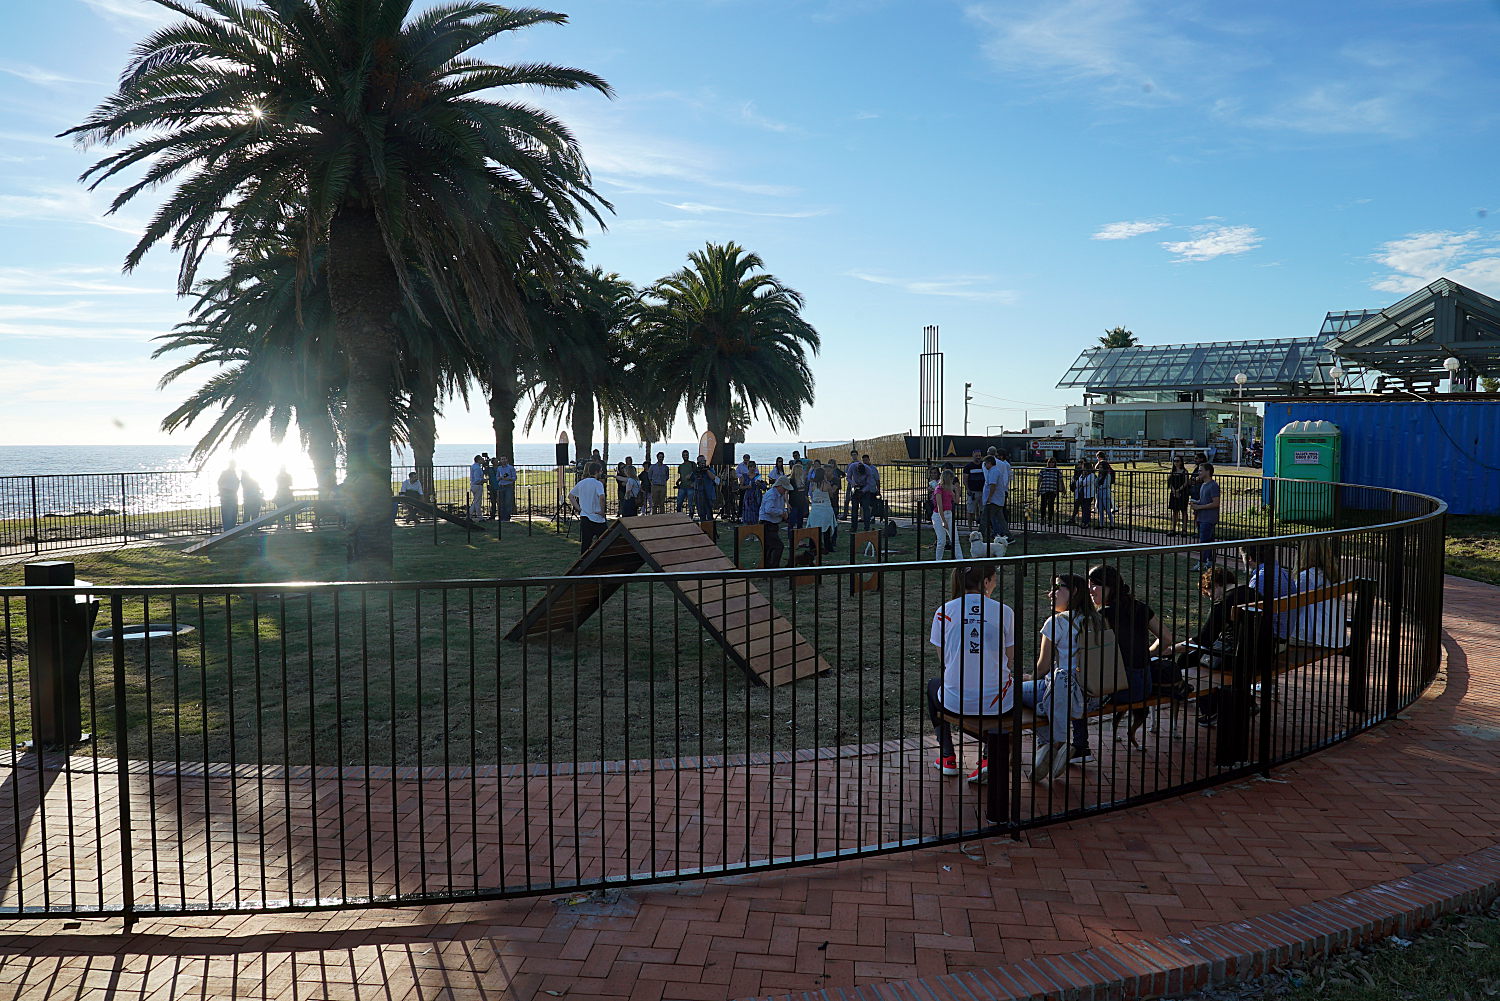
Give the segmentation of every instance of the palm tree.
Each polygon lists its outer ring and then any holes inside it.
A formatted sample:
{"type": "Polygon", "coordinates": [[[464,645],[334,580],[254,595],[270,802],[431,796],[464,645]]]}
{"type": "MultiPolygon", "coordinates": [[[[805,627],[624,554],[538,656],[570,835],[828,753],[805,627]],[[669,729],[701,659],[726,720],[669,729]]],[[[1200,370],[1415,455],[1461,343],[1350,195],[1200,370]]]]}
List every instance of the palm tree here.
{"type": "Polygon", "coordinates": [[[1101,346],[1108,349],[1138,346],[1138,342],[1134,334],[1122,326],[1115,326],[1098,339],[1101,346]]]}
{"type": "Polygon", "coordinates": [[[532,404],[524,426],[528,431],[539,422],[568,422],[579,457],[590,453],[597,422],[623,430],[643,424],[636,419],[641,410],[633,399],[634,381],[630,333],[639,292],[620,275],[579,267],[553,290],[551,299],[541,302],[532,317],[532,330],[539,343],[533,359],[532,404]]]}
{"type": "Polygon", "coordinates": [[[709,431],[721,442],[730,440],[729,419],[735,401],[792,431],[799,430],[803,407],[813,402],[815,389],[806,354],[820,350],[819,334],[801,316],[802,296],[765,272],[762,258],[731,242],[724,245],[711,244],[689,256],[688,266],[660,280],[646,292],[640,323],[646,365],[669,399],[681,400],[689,414],[703,413],[709,431]]]}
{"type": "Polygon", "coordinates": [[[577,143],[561,121],[523,104],[483,100],[475,95],[496,87],[590,88],[609,95],[609,85],[591,72],[542,64],[491,66],[465,54],[499,35],[536,24],[566,22],[564,14],[464,0],[413,12],[412,0],[154,0],[185,18],[140,42],[116,92],[70,133],[82,145],[127,143],[84,173],[94,187],[135,166],[145,174],[115,197],[112,212],[148,189],[177,182],[125,262],[128,271],[164,239],[181,252],[179,291],[189,291],[204,256],[216,242],[292,205],[306,221],[303,259],[326,241],[332,312],[348,367],[345,426],[356,573],[377,574],[390,570],[390,447],[402,300],[410,285],[409,259],[445,279],[438,291],[443,310],[455,314],[461,297],[488,320],[514,308],[503,282],[524,251],[562,256],[572,228],[609,206],[594,192],[577,143]]]}

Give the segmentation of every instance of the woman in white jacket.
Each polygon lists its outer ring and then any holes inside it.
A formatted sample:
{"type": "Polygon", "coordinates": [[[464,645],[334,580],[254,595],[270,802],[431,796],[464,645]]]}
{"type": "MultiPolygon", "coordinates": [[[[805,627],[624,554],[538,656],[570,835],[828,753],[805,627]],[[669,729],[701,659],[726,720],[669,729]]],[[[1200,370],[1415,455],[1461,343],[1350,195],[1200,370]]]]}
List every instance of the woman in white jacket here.
{"type": "MultiPolygon", "coordinates": [[[[1348,645],[1348,611],[1342,598],[1334,598],[1303,606],[1295,611],[1289,631],[1288,641],[1300,645],[1338,649],[1348,645]]],[[[1305,593],[1338,584],[1343,580],[1335,539],[1327,537],[1313,537],[1302,542],[1299,561],[1300,569],[1295,581],[1297,593],[1305,593]]]]}

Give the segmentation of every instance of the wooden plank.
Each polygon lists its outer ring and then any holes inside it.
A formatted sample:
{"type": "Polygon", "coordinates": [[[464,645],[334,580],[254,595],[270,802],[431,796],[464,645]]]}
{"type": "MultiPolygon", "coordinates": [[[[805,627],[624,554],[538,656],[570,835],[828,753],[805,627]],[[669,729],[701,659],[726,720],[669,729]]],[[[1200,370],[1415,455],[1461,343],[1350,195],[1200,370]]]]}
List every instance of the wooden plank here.
{"type": "Polygon", "coordinates": [[[709,617],[714,627],[724,633],[732,640],[740,638],[750,626],[778,617],[776,610],[768,603],[757,607],[709,617]]]}
{"type": "Polygon", "coordinates": [[[772,686],[784,684],[831,670],[831,666],[809,647],[807,655],[799,654],[788,662],[771,668],[770,670],[757,672],[765,683],[772,686]]]}
{"type": "Polygon", "coordinates": [[[627,527],[629,534],[639,542],[644,543],[652,540],[687,536],[695,537],[704,535],[696,523],[685,515],[659,516],[675,520],[650,527],[636,528],[632,526],[627,527]]]}
{"type": "Polygon", "coordinates": [[[700,559],[695,561],[663,567],[663,571],[678,572],[687,572],[716,570],[725,571],[737,571],[736,567],[720,554],[718,557],[710,559],[700,559]]]}
{"type": "Polygon", "coordinates": [[[296,501],[254,519],[213,537],[185,548],[182,552],[188,554],[199,552],[236,538],[286,517],[298,513],[316,502],[309,499],[296,501]]]}
{"type": "Polygon", "coordinates": [[[681,549],[700,548],[707,544],[710,548],[718,549],[717,545],[708,540],[701,532],[696,537],[687,535],[675,536],[645,540],[637,540],[642,549],[654,555],[661,555],[681,549]]]}
{"type": "Polygon", "coordinates": [[[736,569],[716,546],[710,546],[674,551],[654,558],[661,572],[670,572],[689,565],[699,566],[705,564],[720,563],[724,569],[736,569]]]}
{"type": "Polygon", "coordinates": [[[718,617],[755,608],[770,607],[770,602],[759,591],[753,591],[745,595],[699,604],[698,609],[705,617],[716,620],[718,617]]]}

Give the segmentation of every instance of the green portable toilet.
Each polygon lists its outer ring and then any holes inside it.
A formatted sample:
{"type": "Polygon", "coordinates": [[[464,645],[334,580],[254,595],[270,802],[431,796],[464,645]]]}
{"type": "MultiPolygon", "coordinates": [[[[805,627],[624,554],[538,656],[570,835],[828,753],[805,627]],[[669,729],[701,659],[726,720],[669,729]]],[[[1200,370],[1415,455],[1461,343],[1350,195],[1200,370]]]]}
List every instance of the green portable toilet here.
{"type": "Polygon", "coordinates": [[[1341,431],[1336,425],[1324,420],[1290,422],[1276,437],[1275,470],[1281,481],[1276,486],[1276,517],[1287,521],[1324,522],[1332,520],[1334,509],[1335,484],[1341,480],[1341,431]]]}

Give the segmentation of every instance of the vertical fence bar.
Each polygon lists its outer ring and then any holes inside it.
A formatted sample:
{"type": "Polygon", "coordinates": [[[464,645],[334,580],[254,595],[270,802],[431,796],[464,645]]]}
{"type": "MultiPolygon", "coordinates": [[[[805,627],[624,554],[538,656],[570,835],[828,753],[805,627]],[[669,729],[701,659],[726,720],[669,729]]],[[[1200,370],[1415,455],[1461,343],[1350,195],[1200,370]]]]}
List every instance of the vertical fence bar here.
{"type": "Polygon", "coordinates": [[[127,929],[135,923],[133,836],[129,776],[129,740],[122,595],[116,594],[111,597],[115,747],[117,782],[119,842],[121,869],[121,907],[127,929]]]}
{"type": "Polygon", "coordinates": [[[1387,613],[1388,621],[1385,715],[1386,720],[1397,718],[1400,708],[1400,690],[1403,608],[1405,585],[1405,531],[1400,528],[1391,528],[1386,534],[1387,613]]]}

